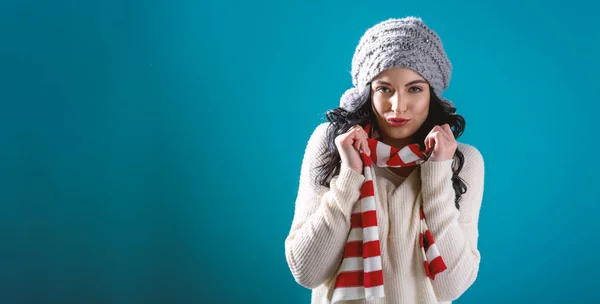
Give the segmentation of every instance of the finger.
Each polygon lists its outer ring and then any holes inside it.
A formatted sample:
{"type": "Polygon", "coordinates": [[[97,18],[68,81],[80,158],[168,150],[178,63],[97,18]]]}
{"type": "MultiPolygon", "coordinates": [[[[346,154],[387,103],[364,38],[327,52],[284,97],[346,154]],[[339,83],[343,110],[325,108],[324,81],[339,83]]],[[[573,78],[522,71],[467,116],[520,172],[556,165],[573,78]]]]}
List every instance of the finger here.
{"type": "Polygon", "coordinates": [[[430,146],[428,147],[435,149],[435,150],[439,149],[439,147],[444,145],[445,141],[446,141],[442,131],[436,131],[432,133],[430,139],[430,146]]]}
{"type": "Polygon", "coordinates": [[[431,130],[429,133],[429,135],[432,135],[437,132],[443,131],[442,127],[438,125],[435,125],[431,130]]]}
{"type": "Polygon", "coordinates": [[[352,144],[356,151],[360,151],[361,149],[361,141],[358,134],[354,134],[353,139],[352,137],[353,142],[352,144]]]}
{"type": "Polygon", "coordinates": [[[360,128],[360,125],[353,125],[353,126],[349,128],[346,132],[348,133],[355,132],[357,128],[360,128]]]}
{"type": "Polygon", "coordinates": [[[430,133],[426,138],[424,143],[427,150],[431,149],[432,145],[433,146],[435,139],[434,140],[435,133],[430,133]]]}
{"type": "Polygon", "coordinates": [[[356,129],[355,135],[355,139],[357,143],[358,150],[368,155],[368,147],[366,139],[366,133],[362,127],[358,126],[356,129]]]}
{"type": "Polygon", "coordinates": [[[449,139],[452,138],[454,138],[454,133],[453,133],[451,128],[449,124],[444,124],[442,127],[449,139]]]}
{"type": "Polygon", "coordinates": [[[436,132],[437,128],[436,127],[438,126],[434,126],[429,132],[426,136],[424,141],[425,147],[427,150],[430,149],[431,146],[432,136],[433,133],[436,132]]]}
{"type": "Polygon", "coordinates": [[[443,140],[449,141],[453,139],[453,135],[448,133],[444,126],[441,126],[438,132],[438,137],[443,140]]]}
{"type": "Polygon", "coordinates": [[[363,130],[362,134],[363,134],[365,150],[366,154],[370,156],[371,154],[370,148],[369,146],[369,142],[368,140],[369,136],[366,131],[363,130]]]}
{"type": "Polygon", "coordinates": [[[438,130],[439,126],[435,125],[430,131],[428,134],[429,135],[430,135],[438,130]]]}
{"type": "Polygon", "coordinates": [[[442,128],[450,134],[451,132],[452,134],[452,130],[449,124],[447,123],[443,125],[442,124],[442,128]]]}
{"type": "Polygon", "coordinates": [[[447,132],[445,125],[436,125],[432,130],[431,134],[438,133],[440,134],[438,136],[441,140],[441,138],[445,138],[449,139],[454,137],[451,134],[449,138],[447,132]]]}
{"type": "Polygon", "coordinates": [[[368,148],[366,145],[366,140],[365,131],[361,128],[357,128],[356,134],[356,140],[358,144],[359,150],[360,151],[363,153],[368,154],[367,150],[368,148]]]}
{"type": "Polygon", "coordinates": [[[428,145],[428,149],[434,151],[438,151],[440,148],[441,144],[440,135],[439,131],[433,132],[429,139],[428,145]]]}
{"type": "Polygon", "coordinates": [[[444,132],[445,131],[439,131],[434,134],[434,139],[436,146],[442,146],[447,140],[446,136],[444,132]]]}

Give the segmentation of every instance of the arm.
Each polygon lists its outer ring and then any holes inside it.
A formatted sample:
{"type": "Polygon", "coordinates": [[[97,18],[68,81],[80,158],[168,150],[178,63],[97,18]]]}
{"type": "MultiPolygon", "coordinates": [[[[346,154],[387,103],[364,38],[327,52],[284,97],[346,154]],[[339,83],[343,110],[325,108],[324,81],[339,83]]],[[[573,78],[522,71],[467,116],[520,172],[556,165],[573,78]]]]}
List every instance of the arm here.
{"type": "Polygon", "coordinates": [[[432,282],[433,287],[439,300],[444,301],[456,300],[473,284],[478,274],[480,259],[480,254],[477,248],[478,234],[478,223],[479,213],[482,201],[484,184],[484,162],[481,154],[476,148],[467,145],[459,146],[465,157],[465,163],[459,175],[465,182],[467,186],[467,191],[459,202],[460,210],[456,209],[454,202],[455,198],[455,192],[452,186],[452,160],[437,162],[427,162],[423,164],[421,173],[422,183],[423,209],[429,228],[433,235],[436,244],[444,261],[448,268],[437,276],[432,282]]]}
{"type": "Polygon", "coordinates": [[[326,150],[326,134],[327,124],[320,124],[310,138],[306,148],[301,168],[298,194],[295,203],[295,209],[291,229],[285,241],[285,254],[288,265],[295,280],[301,285],[308,288],[315,288],[329,279],[336,271],[341,261],[350,228],[350,216],[355,202],[359,199],[361,186],[365,177],[344,165],[340,168],[340,174],[332,178],[329,188],[317,184],[315,178],[318,172],[316,168],[321,162],[321,154],[326,150]]]}

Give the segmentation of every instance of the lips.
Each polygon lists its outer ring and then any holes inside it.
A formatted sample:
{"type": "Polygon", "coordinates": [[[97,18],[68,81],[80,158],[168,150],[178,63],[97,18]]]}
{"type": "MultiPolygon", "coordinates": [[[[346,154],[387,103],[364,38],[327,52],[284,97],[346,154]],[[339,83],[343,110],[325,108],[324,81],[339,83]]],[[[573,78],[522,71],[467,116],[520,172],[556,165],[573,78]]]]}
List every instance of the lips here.
{"type": "Polygon", "coordinates": [[[397,127],[405,125],[409,120],[405,119],[397,118],[391,118],[387,119],[388,124],[389,124],[394,127],[397,127]]]}

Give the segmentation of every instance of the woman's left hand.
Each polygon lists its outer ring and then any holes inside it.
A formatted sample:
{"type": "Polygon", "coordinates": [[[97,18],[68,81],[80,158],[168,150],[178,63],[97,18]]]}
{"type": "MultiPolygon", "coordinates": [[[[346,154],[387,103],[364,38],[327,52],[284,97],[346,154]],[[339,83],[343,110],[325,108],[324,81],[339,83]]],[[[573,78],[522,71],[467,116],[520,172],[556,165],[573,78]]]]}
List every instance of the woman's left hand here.
{"type": "Polygon", "coordinates": [[[447,124],[441,125],[443,126],[436,125],[430,132],[426,137],[424,143],[426,148],[430,149],[433,145],[434,149],[429,159],[433,161],[439,162],[448,160],[453,159],[456,150],[458,145],[456,140],[449,125],[447,124]]]}

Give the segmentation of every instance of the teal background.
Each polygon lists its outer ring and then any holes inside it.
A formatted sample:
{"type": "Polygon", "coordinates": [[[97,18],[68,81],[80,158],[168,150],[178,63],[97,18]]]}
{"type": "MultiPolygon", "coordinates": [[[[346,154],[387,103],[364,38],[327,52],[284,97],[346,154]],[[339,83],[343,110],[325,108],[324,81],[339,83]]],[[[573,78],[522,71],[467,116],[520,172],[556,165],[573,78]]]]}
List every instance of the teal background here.
{"type": "Polygon", "coordinates": [[[310,303],[310,291],[296,284],[289,271],[284,256],[284,241],[291,223],[301,160],[308,137],[327,109],[337,106],[340,94],[351,85],[349,73],[353,50],[364,30],[387,17],[420,16],[440,34],[454,66],[452,82],[445,96],[453,101],[468,123],[462,141],[479,147],[486,161],[486,187],[480,221],[480,247],[482,262],[477,282],[455,303],[598,303],[600,296],[596,286],[599,220],[597,116],[600,109],[597,93],[600,45],[598,4],[591,1],[425,1],[326,1],[281,2],[277,1],[23,1],[0,2],[0,303],[310,303]]]}

